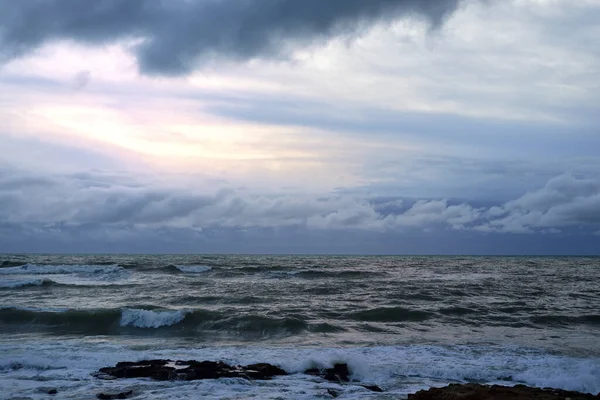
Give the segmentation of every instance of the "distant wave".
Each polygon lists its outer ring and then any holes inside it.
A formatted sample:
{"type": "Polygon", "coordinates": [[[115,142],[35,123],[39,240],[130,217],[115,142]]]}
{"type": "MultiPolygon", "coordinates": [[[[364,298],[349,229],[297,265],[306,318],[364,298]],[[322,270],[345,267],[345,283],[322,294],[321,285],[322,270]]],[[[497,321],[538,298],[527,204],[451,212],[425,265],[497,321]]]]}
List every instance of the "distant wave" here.
{"type": "Polygon", "coordinates": [[[202,265],[174,265],[171,267],[174,267],[177,271],[185,273],[202,273],[207,272],[212,270],[212,266],[202,265]]]}
{"type": "Polygon", "coordinates": [[[35,286],[49,286],[57,283],[49,279],[20,279],[18,280],[9,280],[0,282],[0,289],[10,289],[26,287],[35,286]]]}
{"type": "Polygon", "coordinates": [[[542,325],[555,326],[565,326],[577,324],[592,325],[600,325],[600,314],[590,314],[586,315],[577,316],[567,315],[544,315],[531,317],[531,321],[536,324],[542,325]]]}
{"type": "Polygon", "coordinates": [[[5,289],[22,289],[38,287],[69,287],[86,288],[109,287],[118,287],[120,288],[134,286],[138,285],[131,283],[115,283],[110,280],[109,281],[105,280],[75,280],[71,282],[61,281],[58,282],[55,280],[47,278],[33,278],[29,279],[11,279],[0,281],[0,290],[5,289]]]}
{"type": "Polygon", "coordinates": [[[364,270],[348,270],[344,271],[321,269],[283,269],[278,270],[270,269],[261,269],[257,271],[256,269],[244,268],[248,272],[258,272],[272,278],[296,277],[306,279],[315,279],[336,278],[345,279],[364,278],[368,277],[370,278],[388,275],[384,272],[364,270]]]}
{"type": "Polygon", "coordinates": [[[27,263],[27,264],[19,266],[0,268],[0,274],[6,275],[21,274],[39,274],[43,275],[58,274],[90,274],[113,273],[118,273],[125,272],[125,269],[115,264],[109,265],[54,265],[32,264],[27,263]]]}
{"type": "Polygon", "coordinates": [[[9,260],[5,260],[1,262],[0,263],[0,268],[12,267],[16,266],[20,266],[24,265],[24,262],[22,261],[15,261],[9,260]]]}

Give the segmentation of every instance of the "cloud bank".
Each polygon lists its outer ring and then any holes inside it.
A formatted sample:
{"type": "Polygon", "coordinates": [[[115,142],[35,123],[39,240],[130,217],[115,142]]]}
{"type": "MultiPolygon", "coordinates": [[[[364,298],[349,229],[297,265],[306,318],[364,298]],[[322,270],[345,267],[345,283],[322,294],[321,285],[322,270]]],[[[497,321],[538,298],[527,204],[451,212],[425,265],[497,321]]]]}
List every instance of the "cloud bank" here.
{"type": "Polygon", "coordinates": [[[75,0],[0,0],[0,49],[0,60],[6,61],[26,54],[51,41],[65,40],[97,45],[123,40],[136,41],[134,50],[142,73],[162,75],[182,75],[191,72],[197,64],[214,57],[242,60],[286,57],[294,44],[308,44],[339,35],[352,35],[375,22],[392,20],[403,15],[417,15],[437,25],[458,6],[459,0],[302,0],[243,0],[237,1],[215,0],[165,1],[143,0],[101,0],[90,2],[75,0]]]}
{"type": "Polygon", "coordinates": [[[180,189],[159,188],[150,184],[136,184],[124,177],[96,174],[76,174],[68,176],[41,177],[37,175],[19,174],[0,174],[0,221],[25,226],[47,226],[62,225],[79,226],[94,225],[136,228],[227,229],[254,229],[292,227],[313,230],[357,230],[386,232],[429,229],[433,227],[460,230],[513,233],[558,233],[562,228],[576,227],[595,230],[600,226],[600,179],[579,179],[567,173],[550,179],[544,187],[527,193],[516,199],[498,205],[478,206],[446,199],[409,199],[397,197],[373,197],[334,193],[314,195],[287,192],[271,193],[259,193],[238,189],[223,189],[210,193],[180,189]]]}

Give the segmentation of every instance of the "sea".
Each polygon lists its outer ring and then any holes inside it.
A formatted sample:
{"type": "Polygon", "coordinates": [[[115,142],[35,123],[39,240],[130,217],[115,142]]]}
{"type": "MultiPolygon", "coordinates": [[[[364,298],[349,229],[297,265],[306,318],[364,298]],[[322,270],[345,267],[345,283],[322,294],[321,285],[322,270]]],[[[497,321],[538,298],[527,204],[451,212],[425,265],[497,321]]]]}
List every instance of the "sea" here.
{"type": "Polygon", "coordinates": [[[133,390],[135,399],[330,399],[332,391],[342,399],[400,399],[420,389],[463,382],[562,388],[593,393],[600,393],[600,257],[469,257],[371,256],[109,255],[12,255],[0,255],[0,398],[50,399],[49,390],[56,389],[55,399],[95,399],[98,393],[114,393],[133,390]],[[240,378],[184,382],[180,381],[158,382],[145,379],[101,380],[92,375],[96,370],[119,362],[158,358],[219,361],[243,365],[260,362],[278,365],[291,374],[266,381],[249,381],[240,378]],[[336,363],[347,363],[352,374],[350,383],[335,383],[302,372],[309,368],[327,368],[336,363]],[[379,385],[384,393],[369,391],[359,384],[379,385]]]}

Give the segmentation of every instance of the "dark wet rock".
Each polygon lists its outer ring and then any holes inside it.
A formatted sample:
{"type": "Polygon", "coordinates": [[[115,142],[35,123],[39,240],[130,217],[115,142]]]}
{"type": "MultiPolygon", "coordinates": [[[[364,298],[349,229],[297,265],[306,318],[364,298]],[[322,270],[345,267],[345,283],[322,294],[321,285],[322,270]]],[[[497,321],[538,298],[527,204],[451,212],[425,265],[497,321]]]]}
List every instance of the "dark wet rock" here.
{"type": "Polygon", "coordinates": [[[101,368],[98,372],[118,378],[137,378],[148,377],[159,380],[168,380],[171,375],[175,372],[175,367],[166,366],[166,363],[161,362],[154,364],[145,361],[140,363],[126,362],[119,363],[114,367],[109,367],[101,368]]]}
{"type": "Polygon", "coordinates": [[[361,384],[360,386],[371,391],[376,392],[383,392],[383,389],[376,385],[367,385],[361,384]]]}
{"type": "Polygon", "coordinates": [[[119,362],[115,365],[118,367],[138,366],[142,366],[146,365],[151,366],[157,366],[169,364],[170,360],[160,359],[154,359],[152,360],[144,360],[136,362],[119,362]]]}
{"type": "Polygon", "coordinates": [[[253,364],[246,366],[246,374],[252,379],[269,379],[270,377],[287,375],[287,372],[280,368],[276,366],[270,364],[264,363],[259,363],[257,364],[253,364]]]}
{"type": "Polygon", "coordinates": [[[452,384],[442,388],[432,388],[428,390],[422,390],[408,396],[408,400],[510,400],[563,400],[567,399],[574,400],[596,400],[600,399],[600,395],[596,396],[591,394],[548,388],[543,389],[530,387],[523,385],[517,385],[513,387],[494,385],[490,386],[477,384],[452,384]]]}
{"type": "Polygon", "coordinates": [[[335,398],[339,396],[339,392],[336,391],[332,389],[327,389],[327,393],[330,395],[335,398]]]}
{"type": "Polygon", "coordinates": [[[251,380],[264,380],[273,378],[274,376],[287,375],[284,370],[274,365],[263,363],[244,366],[232,366],[223,362],[189,360],[185,361],[157,360],[145,360],[138,362],[118,362],[115,367],[103,367],[94,375],[100,379],[115,378],[149,378],[162,381],[171,380],[181,380],[185,381],[205,379],[232,378],[243,378],[251,380]]]}
{"type": "Polygon", "coordinates": [[[304,373],[310,375],[319,376],[329,381],[334,382],[348,382],[350,373],[347,364],[336,363],[332,368],[320,369],[316,368],[312,369],[307,369],[304,373]]]}
{"type": "Polygon", "coordinates": [[[128,390],[130,391],[115,393],[99,393],[97,396],[98,399],[103,400],[124,399],[131,397],[133,394],[133,390],[128,390]]]}

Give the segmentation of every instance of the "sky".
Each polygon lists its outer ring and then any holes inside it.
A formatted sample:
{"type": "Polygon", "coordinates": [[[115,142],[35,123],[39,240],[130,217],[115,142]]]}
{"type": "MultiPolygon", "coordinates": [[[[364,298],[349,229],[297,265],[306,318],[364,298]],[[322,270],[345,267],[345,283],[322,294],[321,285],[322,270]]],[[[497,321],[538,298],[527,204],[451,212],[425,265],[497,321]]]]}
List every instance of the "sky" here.
{"type": "Polygon", "coordinates": [[[600,0],[95,0],[0,0],[0,177],[0,252],[414,254],[600,254],[600,0]]]}

